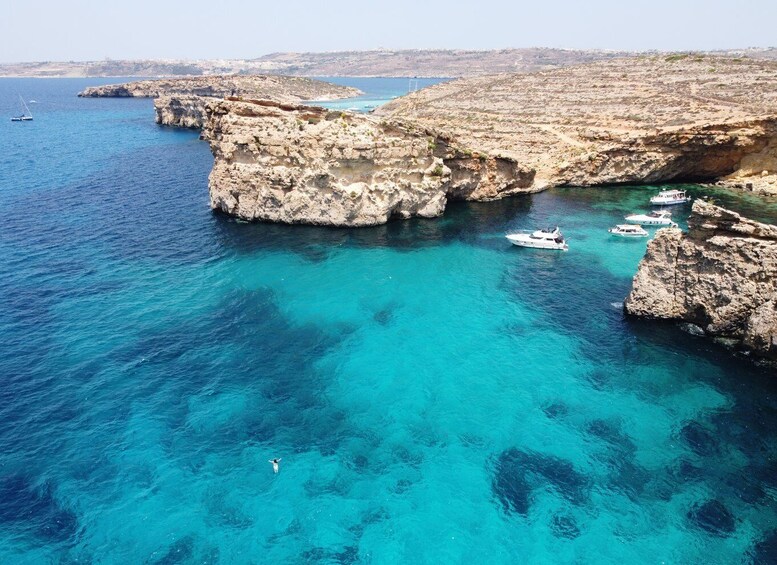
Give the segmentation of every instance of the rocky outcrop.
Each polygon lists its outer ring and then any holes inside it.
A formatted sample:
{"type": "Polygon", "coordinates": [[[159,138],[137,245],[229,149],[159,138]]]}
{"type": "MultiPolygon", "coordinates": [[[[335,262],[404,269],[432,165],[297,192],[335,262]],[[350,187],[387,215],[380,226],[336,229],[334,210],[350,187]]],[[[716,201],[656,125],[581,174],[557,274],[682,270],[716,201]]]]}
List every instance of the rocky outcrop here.
{"type": "MultiPolygon", "coordinates": [[[[759,179],[777,173],[772,154],[777,141],[777,63],[684,56],[631,58],[534,73],[472,78],[436,85],[391,102],[371,116],[356,116],[281,104],[231,100],[211,106],[206,133],[216,159],[210,182],[212,206],[246,219],[356,226],[386,222],[390,217],[431,216],[441,214],[448,199],[487,200],[559,186],[577,186],[676,181],[712,181],[761,169],[759,179]]],[[[167,112],[180,122],[187,113],[180,107],[167,112]]]]}
{"type": "Polygon", "coordinates": [[[208,102],[208,98],[197,96],[162,96],[154,100],[155,120],[158,124],[184,128],[199,129],[203,127],[206,116],[206,106],[208,102]]]}
{"type": "Polygon", "coordinates": [[[764,178],[777,173],[773,150],[777,145],[777,69],[776,63],[698,56],[679,56],[620,59],[533,73],[472,78],[436,85],[396,100],[377,110],[378,114],[412,123],[417,127],[441,131],[460,147],[510,159],[535,172],[531,190],[555,186],[588,186],[621,183],[688,181],[714,181],[730,175],[764,178]]]}
{"type": "Polygon", "coordinates": [[[777,227],[743,218],[738,214],[698,199],[694,204],[687,235],[675,228],[661,229],[650,243],[633,282],[633,288],[625,303],[625,311],[631,315],[650,318],[679,320],[699,326],[708,335],[733,339],[761,356],[777,359],[777,227]]]}
{"type": "Polygon", "coordinates": [[[136,97],[157,98],[161,96],[198,96],[220,98],[229,96],[250,98],[267,99],[285,103],[296,103],[306,100],[330,100],[357,96],[362,93],[357,89],[307,78],[269,75],[221,75],[136,81],[127,83],[90,87],[79,93],[79,97],[136,97]]]}
{"type": "Polygon", "coordinates": [[[202,136],[210,142],[215,159],[209,182],[211,204],[213,208],[244,219],[343,226],[366,226],[384,223],[393,217],[433,217],[442,214],[449,197],[487,199],[524,190],[531,184],[531,174],[515,162],[460,151],[441,136],[405,125],[365,115],[326,110],[321,108],[280,104],[268,101],[228,99],[208,104],[209,117],[202,136]]]}
{"type": "Polygon", "coordinates": [[[304,100],[327,100],[352,97],[362,93],[357,89],[305,78],[261,75],[239,76],[209,76],[143,81],[86,88],[79,96],[86,97],[145,97],[154,98],[155,120],[158,124],[178,127],[200,129],[203,125],[208,101],[213,98],[238,97],[266,99],[284,103],[298,103],[304,100]]]}

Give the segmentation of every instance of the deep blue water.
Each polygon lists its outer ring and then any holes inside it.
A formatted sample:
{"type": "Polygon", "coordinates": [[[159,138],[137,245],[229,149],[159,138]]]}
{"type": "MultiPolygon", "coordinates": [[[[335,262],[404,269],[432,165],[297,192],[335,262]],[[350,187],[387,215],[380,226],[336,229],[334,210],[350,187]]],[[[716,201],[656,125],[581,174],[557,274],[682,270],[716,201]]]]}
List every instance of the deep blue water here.
{"type": "MultiPolygon", "coordinates": [[[[564,189],[492,203],[452,203],[443,218],[394,222],[382,227],[353,230],[238,223],[208,210],[207,177],[213,159],[193,132],[156,127],[150,100],[77,99],[74,94],[92,80],[0,80],[0,112],[16,114],[17,91],[30,101],[36,121],[22,124],[0,119],[0,193],[6,206],[0,229],[0,561],[6,563],[573,563],[771,563],[777,554],[777,388],[773,372],[671,325],[626,320],[619,309],[646,242],[614,240],[606,231],[627,213],[642,209],[655,188],[564,189]],[[569,253],[548,253],[514,248],[503,237],[506,231],[558,223],[570,239],[569,253]],[[282,457],[280,475],[273,475],[268,458],[282,457]]],[[[761,219],[777,219],[776,203],[717,191],[718,201],[761,219]]]]}

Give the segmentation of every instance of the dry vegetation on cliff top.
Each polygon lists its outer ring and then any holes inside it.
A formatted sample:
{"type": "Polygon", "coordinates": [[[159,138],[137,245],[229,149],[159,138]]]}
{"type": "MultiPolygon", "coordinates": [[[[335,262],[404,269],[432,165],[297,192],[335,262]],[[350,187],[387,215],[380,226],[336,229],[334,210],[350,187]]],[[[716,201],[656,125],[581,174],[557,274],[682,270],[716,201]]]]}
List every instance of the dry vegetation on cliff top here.
{"type": "MultiPolygon", "coordinates": [[[[574,183],[581,178],[565,179],[565,169],[571,162],[586,159],[593,162],[616,145],[622,147],[657,136],[697,134],[706,129],[708,134],[721,134],[764,137],[745,152],[767,143],[777,118],[777,63],[739,58],[726,58],[692,55],[672,55],[618,59],[527,74],[510,74],[462,79],[430,87],[392,102],[378,110],[379,115],[445,133],[458,145],[518,159],[554,184],[574,183]]],[[[722,163],[719,172],[714,164],[707,163],[709,170],[700,171],[699,177],[717,177],[733,172],[724,170],[732,163],[722,163]]],[[[690,170],[684,174],[694,176],[690,170]]]]}

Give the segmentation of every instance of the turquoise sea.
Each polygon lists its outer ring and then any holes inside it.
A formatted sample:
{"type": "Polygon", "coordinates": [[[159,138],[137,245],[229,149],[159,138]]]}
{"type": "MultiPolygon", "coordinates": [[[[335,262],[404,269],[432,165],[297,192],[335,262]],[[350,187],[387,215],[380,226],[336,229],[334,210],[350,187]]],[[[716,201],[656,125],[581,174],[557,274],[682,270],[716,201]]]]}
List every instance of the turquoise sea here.
{"type": "MultiPolygon", "coordinates": [[[[213,158],[194,132],[157,127],[150,100],[75,98],[76,91],[101,80],[4,79],[0,81],[0,194],[5,207],[0,232],[0,562],[17,564],[238,563],[777,563],[777,382],[773,371],[670,324],[626,320],[620,306],[647,243],[617,240],[605,231],[629,212],[643,210],[656,187],[562,189],[491,203],[451,203],[444,217],[355,230],[241,223],[208,210],[207,179],[213,158]],[[551,253],[512,247],[503,236],[511,230],[558,224],[568,237],[570,251],[551,253]],[[28,100],[36,121],[12,124],[7,118],[18,112],[18,92],[28,100]],[[282,457],[278,476],[267,461],[282,457]]],[[[717,201],[760,219],[777,221],[777,202],[716,191],[717,201]]],[[[369,79],[355,83],[370,94],[369,79]]],[[[696,196],[712,192],[690,185],[696,196]]]]}

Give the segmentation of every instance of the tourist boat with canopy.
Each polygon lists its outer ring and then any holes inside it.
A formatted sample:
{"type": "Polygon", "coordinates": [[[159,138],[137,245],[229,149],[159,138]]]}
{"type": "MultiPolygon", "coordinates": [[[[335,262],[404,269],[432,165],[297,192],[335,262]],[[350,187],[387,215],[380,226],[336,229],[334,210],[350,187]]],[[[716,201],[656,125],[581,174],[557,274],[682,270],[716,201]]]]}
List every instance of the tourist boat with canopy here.
{"type": "Polygon", "coordinates": [[[609,233],[613,235],[624,237],[644,237],[648,236],[648,232],[638,225],[632,224],[622,224],[609,229],[609,233]]]}
{"type": "Polygon", "coordinates": [[[505,236],[511,243],[518,246],[542,249],[559,250],[568,251],[568,246],[563,235],[557,226],[553,229],[549,228],[537,230],[532,232],[524,232],[509,234],[505,236]]]}
{"type": "Polygon", "coordinates": [[[666,210],[658,210],[643,214],[633,214],[625,217],[625,220],[630,223],[649,226],[668,226],[677,227],[678,224],[672,220],[670,211],[666,210]]]}
{"type": "Polygon", "coordinates": [[[683,204],[690,201],[692,199],[687,194],[685,190],[662,190],[659,194],[649,199],[652,205],[672,205],[683,204]]]}

